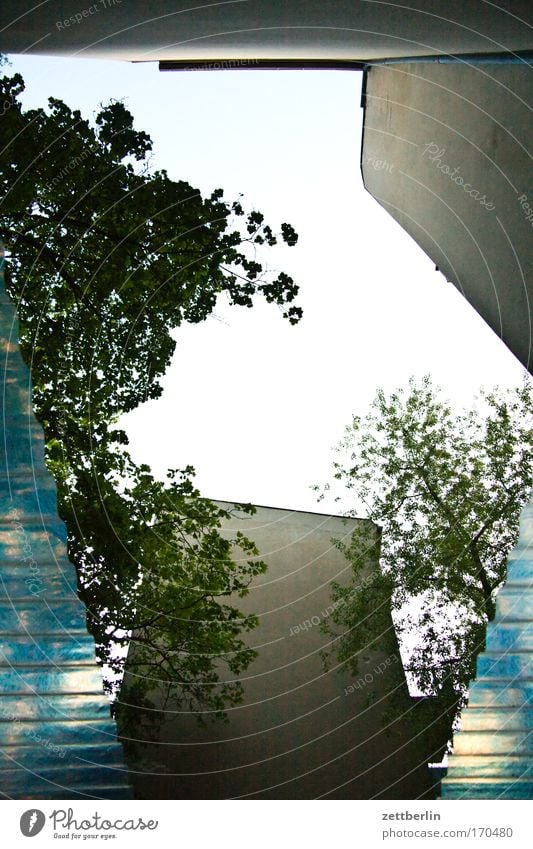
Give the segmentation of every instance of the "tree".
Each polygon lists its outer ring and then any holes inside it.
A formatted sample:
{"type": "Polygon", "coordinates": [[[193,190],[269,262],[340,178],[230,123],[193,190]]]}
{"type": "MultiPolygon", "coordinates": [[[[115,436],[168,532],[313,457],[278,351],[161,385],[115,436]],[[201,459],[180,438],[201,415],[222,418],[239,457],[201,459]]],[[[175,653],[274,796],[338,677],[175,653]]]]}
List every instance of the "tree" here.
{"type": "MultiPolygon", "coordinates": [[[[251,578],[266,568],[252,542],[239,533],[230,541],[220,534],[220,524],[228,514],[200,496],[193,484],[194,469],[171,470],[166,484],[153,479],[147,466],[136,466],[127,452],[127,435],[116,426],[120,416],[161,393],[160,381],[176,348],[172,332],[184,322],[199,323],[211,314],[220,298],[251,308],[257,295],[278,306],[292,325],[302,316],[294,302],[299,288],[287,274],[269,272],[261,256],[279,242],[296,245],[297,233],[285,222],[277,235],[257,209],[246,214],[240,200],[228,204],[218,188],[207,199],[187,183],[150,168],[150,136],[134,128],[132,116],[121,101],[103,106],[92,124],[59,100],[50,97],[48,109],[24,110],[20,100],[24,85],[21,75],[0,78],[2,146],[0,153],[2,235],[8,248],[7,283],[21,319],[21,348],[32,372],[34,409],[45,430],[48,466],[57,479],[59,510],[68,527],[69,554],[78,569],[79,591],[88,608],[88,624],[96,639],[99,660],[108,665],[107,688],[116,687],[131,629],[136,631],[135,663],[138,700],[155,685],[165,685],[174,700],[220,717],[224,706],[242,698],[239,683],[218,686],[217,664],[222,658],[236,674],[254,656],[240,636],[255,624],[255,617],[243,617],[224,597],[231,591],[244,596],[251,578]],[[241,559],[232,560],[232,544],[240,549],[241,559]]],[[[191,400],[183,398],[183,415],[187,415],[191,400]]]]}
{"type": "Polygon", "coordinates": [[[333,648],[338,660],[357,672],[357,656],[371,640],[374,648],[390,649],[391,634],[385,616],[391,602],[396,629],[406,661],[406,671],[420,693],[437,696],[436,714],[448,715],[449,727],[464,702],[469,681],[475,677],[477,654],[483,649],[486,625],[495,616],[495,596],[505,577],[507,556],[517,536],[520,510],[529,497],[533,472],[533,398],[529,381],[517,390],[482,392],[478,405],[456,415],[428,377],[418,383],[412,377],[407,390],[394,391],[389,397],[380,389],[367,416],[354,416],[339,447],[334,476],[357,502],[350,515],[364,512],[382,527],[381,572],[376,581],[362,583],[359,578],[364,562],[364,541],[354,537],[349,545],[337,544],[353,565],[353,578],[349,587],[334,586],[335,611],[325,629],[337,637],[336,625],[346,630],[333,648]]]}

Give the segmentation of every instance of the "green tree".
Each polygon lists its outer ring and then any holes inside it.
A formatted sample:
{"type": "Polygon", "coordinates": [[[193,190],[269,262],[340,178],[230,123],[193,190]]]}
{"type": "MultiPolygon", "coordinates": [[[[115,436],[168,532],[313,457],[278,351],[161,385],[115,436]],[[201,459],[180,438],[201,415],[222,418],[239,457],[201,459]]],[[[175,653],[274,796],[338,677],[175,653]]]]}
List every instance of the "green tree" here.
{"type": "Polygon", "coordinates": [[[354,505],[349,515],[365,514],[382,527],[381,574],[371,583],[359,580],[364,563],[364,541],[354,536],[349,545],[337,544],[353,565],[353,580],[347,588],[334,585],[335,611],[325,629],[336,636],[341,625],[343,634],[332,649],[337,659],[356,673],[358,654],[368,646],[390,650],[393,638],[386,617],[391,601],[396,630],[406,661],[406,671],[419,692],[436,697],[436,715],[448,716],[448,729],[464,701],[468,683],[475,675],[477,654],[483,649],[486,625],[495,615],[495,596],[505,577],[507,556],[517,536],[520,510],[529,497],[533,472],[533,398],[529,381],[517,390],[482,392],[478,404],[456,415],[427,376],[420,383],[411,378],[408,389],[395,391],[389,397],[380,389],[367,416],[354,416],[337,451],[340,459],[334,463],[334,476],[354,505]]]}
{"type": "MultiPolygon", "coordinates": [[[[224,597],[231,591],[244,596],[251,578],[265,569],[252,542],[239,534],[231,541],[219,532],[227,512],[204,500],[193,484],[193,468],[170,471],[167,483],[155,481],[147,466],[135,466],[127,450],[127,435],[116,426],[120,416],[161,393],[160,381],[176,348],[172,332],[184,322],[201,323],[211,314],[220,298],[250,309],[257,295],[278,306],[291,324],[298,322],[302,310],[293,303],[299,289],[287,274],[269,272],[262,257],[279,242],[294,246],[298,234],[285,222],[276,234],[256,209],[246,214],[240,200],[227,204],[219,188],[206,198],[186,182],[171,180],[166,172],[150,167],[150,136],[134,128],[132,117],[122,102],[110,102],[90,122],[58,99],[49,98],[49,108],[25,110],[21,103],[24,80],[17,74],[0,78],[2,147],[0,151],[1,231],[8,250],[7,283],[21,319],[21,347],[32,373],[34,407],[45,431],[48,464],[57,481],[60,514],[67,524],[69,553],[78,570],[79,591],[88,608],[88,624],[96,639],[99,659],[108,666],[107,687],[113,689],[123,665],[129,631],[136,629],[135,682],[137,701],[154,686],[165,686],[173,700],[220,717],[224,706],[242,698],[239,684],[219,685],[218,664],[222,658],[236,674],[253,656],[240,635],[255,625],[255,617],[243,617],[224,597]],[[232,544],[242,555],[232,560],[232,544]]],[[[191,400],[183,397],[182,415],[187,415],[191,400]]],[[[228,408],[240,388],[228,392],[228,408]]]]}

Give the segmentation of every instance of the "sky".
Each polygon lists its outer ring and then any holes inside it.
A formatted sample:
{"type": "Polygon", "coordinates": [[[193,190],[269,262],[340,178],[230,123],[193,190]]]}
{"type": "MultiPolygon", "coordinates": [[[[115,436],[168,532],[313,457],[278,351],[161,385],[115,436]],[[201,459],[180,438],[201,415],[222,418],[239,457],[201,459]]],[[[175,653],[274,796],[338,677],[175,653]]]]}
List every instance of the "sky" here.
{"type": "Polygon", "coordinates": [[[340,511],[334,501],[318,503],[310,485],[331,480],[332,451],[353,414],[365,414],[378,386],[390,390],[406,384],[410,376],[429,373],[456,407],[469,403],[482,386],[517,386],[524,372],[517,360],[415,243],[363,189],[359,166],[363,112],[360,106],[361,73],[350,71],[232,71],[159,73],[156,64],[12,56],[12,71],[20,71],[26,80],[25,105],[44,105],[49,96],[59,97],[88,118],[110,98],[125,99],[139,129],[147,130],[154,142],[154,167],[165,168],[171,177],[186,180],[206,194],[220,186],[229,200],[242,193],[244,209],[259,208],[274,228],[288,220],[300,235],[296,248],[279,247],[271,266],[291,274],[300,286],[299,303],[305,315],[298,327],[289,326],[275,307],[260,303],[250,311],[221,304],[205,323],[176,330],[177,349],[160,399],[146,403],[123,419],[134,460],[150,464],[157,477],[164,477],[166,469],[194,465],[201,494],[211,498],[310,511],[340,511]]]}

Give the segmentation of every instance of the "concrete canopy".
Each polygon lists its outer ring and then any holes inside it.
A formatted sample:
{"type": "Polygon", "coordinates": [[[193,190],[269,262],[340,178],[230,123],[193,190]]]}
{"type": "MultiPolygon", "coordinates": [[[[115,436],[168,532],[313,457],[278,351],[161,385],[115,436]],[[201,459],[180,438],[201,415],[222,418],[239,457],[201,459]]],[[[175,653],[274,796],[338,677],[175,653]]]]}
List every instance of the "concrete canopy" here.
{"type": "Polygon", "coordinates": [[[153,7],[139,0],[94,0],[85,4],[52,0],[38,4],[24,0],[4,0],[0,12],[0,51],[5,52],[91,57],[137,61],[289,58],[294,59],[327,59],[365,61],[387,57],[418,56],[447,53],[495,53],[531,49],[532,6],[527,0],[502,0],[497,4],[459,0],[412,0],[408,3],[346,0],[325,3],[321,0],[229,0],[219,3],[192,3],[181,0],[160,0],[153,7]]]}

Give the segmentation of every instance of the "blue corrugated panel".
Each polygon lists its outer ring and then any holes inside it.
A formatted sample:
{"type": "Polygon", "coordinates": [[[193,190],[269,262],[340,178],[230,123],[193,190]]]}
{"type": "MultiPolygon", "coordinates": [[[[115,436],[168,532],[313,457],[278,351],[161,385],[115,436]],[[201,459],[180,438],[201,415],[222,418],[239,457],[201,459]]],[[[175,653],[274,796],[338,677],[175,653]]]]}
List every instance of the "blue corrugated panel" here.
{"type": "Polygon", "coordinates": [[[487,628],[486,651],[477,658],[477,676],[470,689],[469,702],[461,717],[461,730],[455,734],[453,754],[450,758],[447,777],[442,781],[442,799],[533,799],[533,495],[522,513],[519,539],[509,558],[507,581],[497,597],[495,620],[487,628]]]}
{"type": "Polygon", "coordinates": [[[78,596],[75,570],[66,553],[66,528],[57,513],[55,483],[44,463],[44,435],[32,412],[30,376],[18,349],[18,326],[15,311],[5,292],[2,267],[0,274],[0,366],[2,379],[0,426],[0,798],[25,799],[115,799],[132,797],[121,745],[117,742],[115,722],[111,719],[109,703],[103,692],[101,671],[96,663],[94,642],[86,629],[86,611],[78,596]]]}

